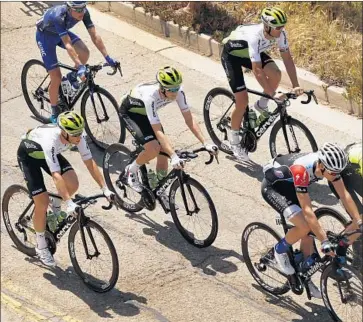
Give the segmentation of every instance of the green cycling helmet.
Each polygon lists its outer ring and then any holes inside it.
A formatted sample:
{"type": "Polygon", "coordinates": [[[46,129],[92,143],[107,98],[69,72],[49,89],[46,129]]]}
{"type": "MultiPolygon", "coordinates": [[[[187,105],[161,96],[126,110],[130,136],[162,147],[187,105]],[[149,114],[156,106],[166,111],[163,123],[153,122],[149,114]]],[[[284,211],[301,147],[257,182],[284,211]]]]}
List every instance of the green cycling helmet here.
{"type": "Polygon", "coordinates": [[[287,22],[287,16],[285,12],[281,9],[277,7],[274,7],[270,8],[264,8],[261,14],[261,21],[270,27],[274,28],[278,27],[285,26],[287,22]]]}
{"type": "Polygon", "coordinates": [[[68,111],[60,114],[59,115],[57,121],[57,125],[64,131],[71,136],[80,136],[84,130],[85,124],[83,117],[73,111],[68,111]]]}
{"type": "Polygon", "coordinates": [[[161,69],[159,69],[156,75],[156,78],[158,82],[162,87],[167,88],[174,88],[179,87],[182,83],[182,74],[176,69],[172,67],[168,66],[165,67],[161,69]]]}

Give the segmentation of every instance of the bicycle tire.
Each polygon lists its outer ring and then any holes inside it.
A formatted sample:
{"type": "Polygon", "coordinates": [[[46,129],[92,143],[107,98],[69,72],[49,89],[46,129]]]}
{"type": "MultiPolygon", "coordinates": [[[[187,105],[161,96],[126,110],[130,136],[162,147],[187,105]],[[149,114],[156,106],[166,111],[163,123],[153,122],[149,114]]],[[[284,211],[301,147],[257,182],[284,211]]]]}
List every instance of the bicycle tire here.
{"type": "Polygon", "coordinates": [[[261,229],[266,231],[273,236],[276,240],[276,242],[280,241],[282,237],[275,231],[270,227],[265,224],[257,222],[253,222],[247,225],[242,234],[241,244],[244,261],[250,273],[254,279],[263,289],[272,294],[277,295],[282,295],[286,293],[290,290],[288,283],[288,281],[280,287],[273,287],[264,282],[262,278],[260,278],[255,269],[250,257],[248,249],[249,237],[252,232],[257,229],[261,229]]]}
{"type": "MultiPolygon", "coordinates": [[[[79,224],[77,223],[73,224],[69,234],[68,241],[68,249],[72,264],[76,272],[87,286],[94,291],[100,293],[104,293],[109,291],[116,285],[119,275],[119,265],[117,253],[113,243],[111,239],[104,229],[98,224],[92,220],[88,220],[84,227],[84,228],[93,228],[99,231],[104,239],[107,245],[111,255],[112,259],[112,273],[107,283],[98,286],[94,283],[92,283],[88,276],[86,276],[80,267],[77,260],[76,253],[74,250],[74,243],[76,235],[79,230],[79,224]]],[[[86,229],[84,231],[86,236],[87,232],[86,229]]]]}
{"type": "Polygon", "coordinates": [[[219,150],[220,150],[227,154],[231,155],[234,153],[227,147],[226,147],[218,137],[213,128],[212,123],[210,117],[210,105],[212,101],[216,96],[221,95],[228,97],[233,102],[235,101],[233,93],[226,89],[224,88],[218,87],[209,91],[205,98],[203,106],[203,112],[204,122],[208,133],[213,142],[218,146],[219,150]]]}
{"type": "MultiPolygon", "coordinates": [[[[316,141],[313,135],[310,131],[303,123],[298,120],[288,116],[287,120],[287,124],[285,125],[289,125],[297,127],[304,133],[309,142],[312,149],[312,152],[317,152],[318,148],[316,141]]],[[[276,143],[277,135],[280,129],[282,129],[282,122],[280,118],[274,125],[271,131],[269,139],[269,143],[270,153],[272,157],[273,158],[274,158],[279,154],[276,150],[276,143]]],[[[309,152],[311,151],[307,151],[305,152],[309,152]]]]}
{"type": "MultiPolygon", "coordinates": [[[[132,204],[126,202],[118,192],[115,185],[112,181],[110,174],[110,166],[109,162],[113,154],[120,152],[124,155],[130,156],[131,151],[127,147],[120,143],[116,143],[111,145],[106,149],[103,160],[103,174],[107,185],[109,189],[115,193],[116,200],[119,206],[124,210],[128,212],[139,212],[144,208],[141,204],[141,195],[140,200],[132,204]]],[[[119,169],[121,173],[125,171],[124,164],[121,164],[119,169]]],[[[126,167],[129,162],[124,162],[126,167]]]]}
{"type": "MultiPolygon", "coordinates": [[[[106,149],[110,144],[115,143],[124,143],[125,139],[126,133],[125,127],[122,119],[118,111],[118,105],[114,97],[106,90],[101,87],[96,86],[92,92],[96,95],[102,95],[106,97],[111,103],[114,109],[116,114],[119,121],[120,134],[117,139],[117,142],[104,142],[96,138],[96,134],[91,132],[89,121],[87,118],[86,108],[88,99],[90,98],[90,92],[88,88],[83,95],[81,103],[81,114],[85,121],[85,129],[87,134],[91,139],[95,145],[101,149],[106,149]]],[[[105,108],[109,110],[108,105],[105,104],[105,108]]]]}
{"type": "Polygon", "coordinates": [[[46,72],[46,70],[43,62],[40,61],[35,59],[32,59],[25,63],[22,70],[21,77],[21,83],[23,95],[28,106],[31,111],[36,118],[43,123],[50,123],[50,115],[49,117],[45,117],[40,114],[37,109],[33,104],[31,100],[27,86],[27,74],[30,68],[34,65],[38,65],[43,66],[46,72]]]}
{"type": "Polygon", "coordinates": [[[28,190],[24,187],[18,184],[14,184],[7,188],[3,195],[2,204],[2,214],[5,225],[10,237],[18,249],[18,250],[27,255],[33,257],[36,255],[35,247],[29,247],[23,244],[16,235],[13,230],[13,226],[11,223],[8,212],[9,210],[9,203],[10,199],[15,193],[20,192],[25,192],[29,196],[28,190]]]}
{"type": "MultiPolygon", "coordinates": [[[[217,236],[218,232],[218,218],[216,210],[213,202],[209,194],[205,188],[197,181],[190,177],[184,182],[184,187],[192,186],[200,192],[204,197],[207,200],[210,211],[212,221],[212,225],[211,230],[207,238],[203,240],[199,240],[191,236],[188,232],[183,226],[179,219],[175,205],[175,196],[178,188],[180,188],[180,184],[179,180],[174,181],[170,189],[169,196],[170,211],[174,222],[178,230],[181,234],[187,241],[189,243],[198,248],[204,248],[210,246],[215,240],[217,236]]],[[[185,189],[186,195],[189,189],[185,189]]]]}
{"type": "MultiPolygon", "coordinates": [[[[322,273],[320,283],[321,291],[324,304],[329,313],[330,317],[335,321],[343,321],[337,314],[332,306],[330,299],[329,299],[327,283],[329,277],[333,269],[335,269],[332,264],[328,264],[325,268],[322,273]]],[[[344,268],[350,271],[351,275],[353,273],[361,283],[360,291],[362,291],[362,277],[358,271],[353,267],[349,265],[344,265],[344,268]]],[[[349,313],[349,318],[345,321],[352,321],[351,317],[355,315],[349,313]]],[[[357,310],[358,314],[361,314],[362,310],[362,306],[361,308],[357,310]]],[[[360,298],[362,298],[362,294],[360,294],[360,298]]],[[[362,301],[359,302],[362,303],[362,301]]]]}

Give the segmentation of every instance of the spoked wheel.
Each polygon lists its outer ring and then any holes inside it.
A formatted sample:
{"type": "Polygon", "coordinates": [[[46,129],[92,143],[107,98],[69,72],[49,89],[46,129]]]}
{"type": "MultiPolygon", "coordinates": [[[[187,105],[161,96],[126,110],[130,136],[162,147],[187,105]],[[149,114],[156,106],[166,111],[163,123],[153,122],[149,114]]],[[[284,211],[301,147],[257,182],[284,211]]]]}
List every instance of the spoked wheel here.
{"type": "Polygon", "coordinates": [[[83,239],[78,222],[73,225],[69,234],[68,246],[72,264],[76,272],[82,279],[85,284],[94,291],[102,293],[109,291],[114,287],[118,279],[119,273],[119,268],[118,257],[114,246],[110,238],[101,226],[89,219],[83,227],[84,237],[84,242],[83,239]]]}
{"type": "Polygon", "coordinates": [[[208,132],[212,140],[218,147],[222,151],[228,154],[233,154],[229,146],[229,140],[228,136],[231,128],[231,114],[234,108],[235,104],[234,96],[231,92],[226,89],[222,88],[213,88],[207,95],[204,101],[204,106],[203,111],[204,121],[208,132]]]}
{"type": "Polygon", "coordinates": [[[283,155],[291,153],[310,152],[316,152],[318,148],[317,144],[312,134],[308,128],[304,124],[297,120],[289,116],[286,119],[286,137],[285,137],[281,119],[280,121],[279,119],[272,128],[269,140],[270,153],[273,158],[279,154],[283,155]]]}
{"type": "Polygon", "coordinates": [[[85,120],[85,128],[88,135],[91,139],[99,148],[103,149],[107,148],[110,144],[117,143],[123,143],[125,140],[125,128],[121,117],[118,112],[118,106],[116,101],[110,93],[101,87],[95,87],[93,94],[91,95],[89,90],[86,91],[82,98],[81,107],[81,114],[85,120]]]}
{"type": "Polygon", "coordinates": [[[362,290],[362,277],[356,269],[349,265],[345,266],[339,275],[334,266],[334,264],[330,264],[324,270],[321,277],[321,290],[324,303],[331,317],[335,321],[362,322],[362,311],[363,307],[362,290]]]}
{"type": "Polygon", "coordinates": [[[116,143],[111,145],[106,149],[103,161],[103,172],[106,183],[109,189],[115,193],[117,202],[122,209],[129,212],[137,212],[142,210],[144,206],[141,206],[141,196],[127,185],[124,178],[124,172],[126,167],[130,162],[131,159],[130,156],[131,151],[124,145],[119,143],[116,143]]]}
{"type": "Polygon", "coordinates": [[[255,222],[248,225],[243,232],[242,237],[242,249],[243,257],[249,271],[258,284],[265,290],[276,295],[281,295],[287,293],[290,289],[286,278],[282,275],[280,273],[276,267],[273,248],[276,243],[281,240],[281,236],[270,227],[262,223],[255,222]]]}
{"type": "Polygon", "coordinates": [[[27,104],[34,116],[39,120],[44,123],[50,123],[50,117],[52,113],[49,95],[50,76],[44,66],[43,62],[34,59],[27,62],[24,66],[22,71],[21,78],[22,91],[27,104]]]}
{"type": "Polygon", "coordinates": [[[217,237],[218,229],[218,219],[216,210],[213,201],[204,187],[198,182],[190,177],[183,182],[183,187],[185,195],[185,200],[183,196],[182,188],[178,179],[171,186],[169,195],[170,197],[170,209],[173,220],[177,228],[182,235],[188,242],[196,247],[201,248],[207,247],[211,245],[217,237]]]}
{"type": "Polygon", "coordinates": [[[32,217],[34,209],[34,205],[29,197],[29,193],[27,189],[19,185],[13,185],[5,190],[2,202],[2,213],[5,226],[12,240],[19,250],[29,256],[35,256],[36,254],[35,250],[36,244],[36,240],[35,231],[33,227],[32,217]]]}

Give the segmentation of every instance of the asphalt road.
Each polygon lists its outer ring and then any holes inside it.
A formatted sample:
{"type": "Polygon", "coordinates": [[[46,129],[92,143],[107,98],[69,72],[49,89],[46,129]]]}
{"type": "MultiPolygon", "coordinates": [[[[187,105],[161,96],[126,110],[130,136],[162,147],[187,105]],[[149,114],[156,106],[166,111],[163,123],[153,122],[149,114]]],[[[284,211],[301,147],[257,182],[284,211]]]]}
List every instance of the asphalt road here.
{"type": "MultiPolygon", "coordinates": [[[[68,253],[65,236],[60,243],[55,257],[59,266],[53,270],[45,268],[40,262],[17,251],[1,222],[1,318],[5,321],[47,320],[60,321],[162,321],[329,321],[322,300],[308,301],[305,295],[299,297],[290,293],[277,297],[264,293],[249,274],[241,256],[241,232],[250,221],[262,221],[281,231],[274,223],[274,213],[260,196],[261,166],[269,160],[267,133],[259,143],[258,150],[252,155],[255,165],[241,165],[224,155],[220,155],[220,164],[205,165],[203,156],[188,164],[187,171],[207,188],[217,208],[219,220],[219,233],[214,245],[201,251],[186,243],[176,229],[171,217],[164,214],[159,206],[152,212],[130,215],[114,209],[105,213],[98,204],[92,208],[91,217],[107,230],[117,249],[120,265],[120,275],[116,288],[106,294],[96,294],[85,287],[73,270],[68,253]]],[[[228,86],[218,63],[175,46],[169,49],[162,48],[164,40],[158,40],[151,35],[144,41],[145,33],[123,23],[117,24],[109,16],[92,11],[92,16],[111,56],[121,60],[124,78],[100,73],[96,81],[111,92],[118,101],[127,90],[141,82],[154,79],[155,69],[172,63],[183,71],[186,94],[196,117],[206,135],[201,108],[206,94],[214,86],[228,86]],[[219,69],[211,70],[216,65],[219,69]]],[[[25,184],[15,158],[17,149],[23,131],[39,124],[31,115],[22,95],[20,77],[23,64],[31,58],[41,59],[35,40],[35,22],[47,7],[46,3],[13,2],[1,4],[1,196],[12,183],[25,184]]],[[[294,101],[290,113],[309,127],[319,144],[333,139],[343,145],[357,140],[362,130],[362,122],[322,105],[303,107],[294,101]]],[[[162,111],[161,116],[165,130],[177,148],[198,146],[197,141],[187,129],[175,105],[170,105],[162,111]]],[[[97,186],[87,172],[77,152],[66,152],[66,156],[80,176],[80,192],[85,195],[98,193],[97,186]]],[[[324,182],[312,188],[314,206],[325,205],[340,207],[324,182]]],[[[91,63],[101,62],[103,58],[93,45],[85,29],[80,25],[73,29],[91,48],[91,63]]],[[[60,61],[71,63],[65,51],[58,50],[60,61]]],[[[92,146],[95,158],[99,163],[103,154],[92,146]]],[[[46,177],[47,186],[54,190],[51,180],[46,177]]],[[[247,76],[249,84],[255,84],[251,77],[247,76]]]]}

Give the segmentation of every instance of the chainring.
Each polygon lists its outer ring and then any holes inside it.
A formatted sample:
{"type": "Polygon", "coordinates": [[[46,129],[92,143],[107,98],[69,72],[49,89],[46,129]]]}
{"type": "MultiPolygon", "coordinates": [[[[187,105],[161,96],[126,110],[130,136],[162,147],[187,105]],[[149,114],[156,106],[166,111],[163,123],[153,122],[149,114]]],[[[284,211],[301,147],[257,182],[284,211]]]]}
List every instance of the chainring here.
{"type": "Polygon", "coordinates": [[[243,134],[242,139],[243,147],[247,149],[249,153],[250,152],[255,152],[257,148],[257,139],[255,133],[250,130],[248,130],[243,134]]]}
{"type": "Polygon", "coordinates": [[[56,245],[56,241],[54,237],[49,231],[45,231],[45,238],[47,242],[48,246],[49,249],[52,255],[54,255],[56,251],[57,247],[56,245]]]}
{"type": "Polygon", "coordinates": [[[141,193],[142,200],[141,200],[143,205],[147,210],[152,211],[156,208],[156,199],[154,193],[149,189],[145,187],[141,193]]]}

